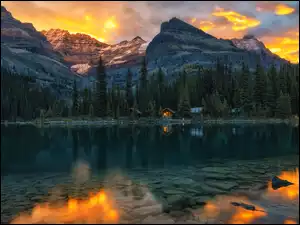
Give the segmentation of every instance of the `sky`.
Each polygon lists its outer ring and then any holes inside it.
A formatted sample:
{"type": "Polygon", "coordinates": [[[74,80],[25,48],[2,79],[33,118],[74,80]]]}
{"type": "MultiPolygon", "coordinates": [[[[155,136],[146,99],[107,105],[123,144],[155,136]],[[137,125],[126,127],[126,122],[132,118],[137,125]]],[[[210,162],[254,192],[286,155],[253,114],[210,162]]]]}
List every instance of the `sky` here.
{"type": "Polygon", "coordinates": [[[29,22],[33,24],[37,30],[62,29],[67,30],[71,33],[84,33],[96,38],[106,43],[113,44],[139,36],[149,42],[160,30],[160,24],[174,17],[181,19],[193,25],[218,38],[241,38],[248,33],[256,36],[260,40],[274,53],[292,62],[299,62],[299,1],[172,1],[120,1],[122,2],[112,1],[108,2],[102,1],[10,1],[1,1],[1,5],[5,6],[8,11],[10,11],[15,18],[23,22],[29,22]]]}

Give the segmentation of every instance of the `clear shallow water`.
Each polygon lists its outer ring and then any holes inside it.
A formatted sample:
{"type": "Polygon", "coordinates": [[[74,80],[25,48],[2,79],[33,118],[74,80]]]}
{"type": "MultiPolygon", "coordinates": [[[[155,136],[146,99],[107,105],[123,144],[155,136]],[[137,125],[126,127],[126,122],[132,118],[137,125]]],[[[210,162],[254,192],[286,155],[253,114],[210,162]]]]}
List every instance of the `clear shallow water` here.
{"type": "Polygon", "coordinates": [[[299,167],[299,129],[283,125],[269,126],[271,125],[257,126],[223,126],[201,127],[191,126],[166,128],[158,127],[100,128],[96,129],[82,128],[71,129],[55,128],[43,130],[31,127],[1,127],[1,222],[8,222],[18,213],[32,207],[35,203],[45,201],[53,189],[59,187],[64,190],[63,199],[67,195],[84,195],[91,190],[100,188],[103,184],[105,175],[117,170],[124,175],[129,176],[131,180],[145,183],[155,195],[159,196],[164,201],[169,201],[170,196],[179,195],[189,196],[193,199],[202,199],[223,193],[228,193],[249,188],[266,181],[283,170],[299,167]],[[82,159],[88,163],[90,175],[88,180],[78,186],[74,185],[74,178],[71,173],[75,162],[82,159]],[[215,172],[211,173],[211,167],[222,168],[215,172]]]}

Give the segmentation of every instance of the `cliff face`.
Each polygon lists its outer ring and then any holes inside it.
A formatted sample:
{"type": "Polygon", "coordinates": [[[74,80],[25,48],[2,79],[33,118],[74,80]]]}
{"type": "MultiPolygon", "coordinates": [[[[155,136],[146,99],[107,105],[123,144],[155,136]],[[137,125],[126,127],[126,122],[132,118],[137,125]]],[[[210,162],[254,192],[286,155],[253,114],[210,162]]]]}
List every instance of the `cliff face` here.
{"type": "Polygon", "coordinates": [[[81,64],[90,63],[94,59],[100,56],[99,55],[100,50],[110,45],[101,42],[85,34],[75,33],[77,34],[71,34],[65,30],[55,29],[51,29],[47,31],[41,31],[46,37],[51,44],[54,50],[58,51],[63,57],[65,61],[72,65],[77,64],[81,64]]]}

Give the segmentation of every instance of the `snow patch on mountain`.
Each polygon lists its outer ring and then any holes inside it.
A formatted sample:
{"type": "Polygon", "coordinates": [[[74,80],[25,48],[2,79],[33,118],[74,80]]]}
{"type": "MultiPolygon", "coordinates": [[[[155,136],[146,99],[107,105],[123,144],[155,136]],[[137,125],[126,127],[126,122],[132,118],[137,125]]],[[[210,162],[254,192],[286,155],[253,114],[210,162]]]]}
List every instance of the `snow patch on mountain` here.
{"type": "Polygon", "coordinates": [[[72,71],[82,75],[82,74],[86,74],[91,67],[89,64],[75,64],[77,65],[72,65],[71,68],[72,71]]]}

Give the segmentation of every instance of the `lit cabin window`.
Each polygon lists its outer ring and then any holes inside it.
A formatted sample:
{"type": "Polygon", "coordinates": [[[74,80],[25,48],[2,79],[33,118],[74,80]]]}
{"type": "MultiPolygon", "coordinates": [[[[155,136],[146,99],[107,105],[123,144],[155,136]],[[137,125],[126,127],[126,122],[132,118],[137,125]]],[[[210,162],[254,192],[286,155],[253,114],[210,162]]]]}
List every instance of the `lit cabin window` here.
{"type": "Polygon", "coordinates": [[[167,117],[171,116],[171,113],[167,111],[163,113],[163,116],[167,117]]]}

